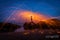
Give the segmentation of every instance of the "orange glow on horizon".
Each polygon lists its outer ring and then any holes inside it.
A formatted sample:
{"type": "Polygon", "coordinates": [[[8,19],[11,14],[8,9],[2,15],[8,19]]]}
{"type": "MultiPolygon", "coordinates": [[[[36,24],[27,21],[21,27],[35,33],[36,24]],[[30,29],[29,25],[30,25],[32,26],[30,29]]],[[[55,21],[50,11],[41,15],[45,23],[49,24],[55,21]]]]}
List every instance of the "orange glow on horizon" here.
{"type": "Polygon", "coordinates": [[[33,22],[37,22],[42,21],[47,19],[47,17],[41,14],[40,14],[33,12],[27,11],[24,11],[20,12],[21,13],[17,16],[22,16],[22,18],[23,18],[30,22],[31,21],[31,17],[32,15],[33,22]]]}

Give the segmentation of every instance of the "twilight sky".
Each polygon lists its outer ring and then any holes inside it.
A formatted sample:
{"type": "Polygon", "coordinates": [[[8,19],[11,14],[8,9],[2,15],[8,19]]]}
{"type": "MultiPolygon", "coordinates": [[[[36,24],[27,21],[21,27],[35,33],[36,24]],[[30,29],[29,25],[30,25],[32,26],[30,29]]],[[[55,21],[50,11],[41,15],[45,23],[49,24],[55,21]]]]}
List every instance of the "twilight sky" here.
{"type": "Polygon", "coordinates": [[[39,0],[41,1],[35,0],[36,1],[32,0],[0,0],[0,21],[5,21],[5,19],[9,17],[10,15],[11,17],[12,12],[14,16],[14,13],[17,13],[17,11],[22,11],[20,10],[24,11],[22,10],[35,12],[41,13],[45,15],[51,16],[55,17],[60,16],[60,0],[39,0]]]}

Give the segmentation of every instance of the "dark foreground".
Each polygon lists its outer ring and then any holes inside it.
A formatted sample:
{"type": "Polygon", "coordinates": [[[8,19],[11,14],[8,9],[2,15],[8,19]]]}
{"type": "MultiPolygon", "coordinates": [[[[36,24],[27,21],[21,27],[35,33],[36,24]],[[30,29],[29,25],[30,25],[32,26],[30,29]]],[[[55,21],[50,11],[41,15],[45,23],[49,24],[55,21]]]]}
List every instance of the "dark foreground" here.
{"type": "Polygon", "coordinates": [[[54,33],[56,34],[51,34],[45,33],[47,34],[44,33],[40,34],[42,33],[34,32],[31,33],[27,32],[12,32],[10,33],[0,33],[0,40],[53,40],[51,39],[56,40],[60,40],[60,34],[54,33]]]}

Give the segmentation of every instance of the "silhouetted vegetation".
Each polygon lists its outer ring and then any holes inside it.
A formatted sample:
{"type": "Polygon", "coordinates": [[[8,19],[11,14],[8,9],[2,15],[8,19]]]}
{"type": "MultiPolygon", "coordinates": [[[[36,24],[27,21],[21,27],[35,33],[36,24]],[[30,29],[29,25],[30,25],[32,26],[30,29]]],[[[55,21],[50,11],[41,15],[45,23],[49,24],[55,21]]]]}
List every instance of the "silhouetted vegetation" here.
{"type": "Polygon", "coordinates": [[[48,25],[43,21],[41,21],[37,24],[39,25],[39,29],[49,29],[48,25]]]}
{"type": "Polygon", "coordinates": [[[22,27],[17,25],[16,24],[6,23],[5,23],[0,23],[0,32],[12,32],[16,29],[22,27]]]}
{"type": "MultiPolygon", "coordinates": [[[[25,30],[29,30],[38,29],[59,29],[60,31],[60,20],[57,19],[50,19],[46,21],[48,21],[51,22],[51,20],[53,21],[52,24],[52,26],[50,23],[46,23],[45,21],[41,21],[37,23],[31,22],[25,22],[23,26],[25,30]]],[[[12,32],[18,28],[22,27],[19,25],[8,23],[0,23],[0,32],[12,32]]]]}
{"type": "Polygon", "coordinates": [[[33,30],[32,29],[60,29],[60,20],[57,19],[49,19],[49,20],[46,20],[46,21],[49,21],[49,23],[46,23],[45,21],[41,21],[39,23],[36,23],[36,24],[35,23],[32,23],[32,22],[28,23],[26,22],[24,23],[24,29],[28,30],[27,29],[33,30]],[[51,22],[52,21],[52,22],[51,22]],[[51,24],[50,24],[51,23],[51,24]]]}
{"type": "Polygon", "coordinates": [[[32,22],[29,23],[25,22],[23,26],[25,30],[26,29],[30,29],[31,30],[36,28],[36,24],[32,22]]]}

